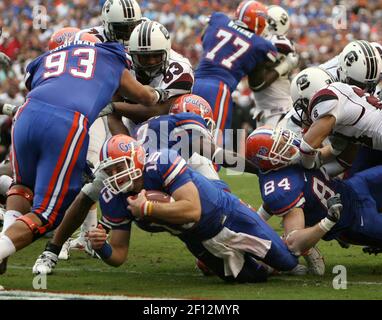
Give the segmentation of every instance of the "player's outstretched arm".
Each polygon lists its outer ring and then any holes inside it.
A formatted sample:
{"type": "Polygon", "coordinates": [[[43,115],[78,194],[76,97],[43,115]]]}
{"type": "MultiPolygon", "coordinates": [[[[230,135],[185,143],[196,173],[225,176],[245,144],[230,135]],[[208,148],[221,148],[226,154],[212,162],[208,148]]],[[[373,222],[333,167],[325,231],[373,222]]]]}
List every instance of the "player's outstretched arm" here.
{"type": "Polygon", "coordinates": [[[201,204],[198,190],[193,182],[188,182],[176,190],[170,195],[174,198],[175,202],[165,203],[155,203],[148,201],[145,195],[145,190],[142,190],[134,200],[131,196],[128,199],[129,205],[128,207],[136,218],[141,218],[148,216],[158,219],[171,224],[177,224],[196,223],[199,221],[201,214],[201,204]]]}
{"type": "Polygon", "coordinates": [[[319,151],[318,149],[322,144],[325,138],[329,136],[335,124],[336,120],[335,116],[328,115],[321,118],[317,120],[310,126],[308,130],[304,135],[301,141],[300,148],[301,162],[304,167],[311,170],[314,166],[319,151]]]}
{"type": "Polygon", "coordinates": [[[118,267],[126,261],[128,253],[130,237],[131,232],[126,230],[112,230],[111,233],[110,239],[111,240],[107,241],[107,234],[105,228],[104,230],[100,224],[98,227],[93,229],[94,230],[89,231],[88,238],[90,242],[92,247],[95,251],[101,258],[104,262],[111,266],[118,267]]]}
{"type": "Polygon", "coordinates": [[[133,104],[122,102],[114,102],[114,112],[121,116],[126,117],[137,123],[145,121],[154,116],[168,114],[170,107],[177,98],[178,97],[172,97],[166,101],[149,107],[141,104],[133,104]]]}
{"type": "Polygon", "coordinates": [[[258,170],[256,166],[252,162],[248,160],[244,157],[233,151],[223,149],[217,146],[215,142],[211,139],[202,136],[200,141],[201,149],[201,155],[205,157],[218,164],[220,164],[224,167],[234,169],[238,171],[251,173],[254,174],[258,174],[258,170]]]}
{"type": "Polygon", "coordinates": [[[286,236],[286,242],[289,249],[293,252],[298,255],[302,252],[306,251],[315,246],[322,237],[333,228],[338,221],[339,221],[342,209],[341,199],[339,194],[338,194],[328,199],[327,204],[328,208],[328,212],[327,217],[323,219],[318,223],[312,227],[307,228],[298,230],[291,231],[286,236]]]}
{"type": "Polygon", "coordinates": [[[119,94],[128,98],[136,102],[147,106],[151,106],[166,100],[165,94],[160,90],[154,89],[149,86],[145,86],[140,83],[131,75],[127,69],[123,71],[120,81],[119,94]]]}

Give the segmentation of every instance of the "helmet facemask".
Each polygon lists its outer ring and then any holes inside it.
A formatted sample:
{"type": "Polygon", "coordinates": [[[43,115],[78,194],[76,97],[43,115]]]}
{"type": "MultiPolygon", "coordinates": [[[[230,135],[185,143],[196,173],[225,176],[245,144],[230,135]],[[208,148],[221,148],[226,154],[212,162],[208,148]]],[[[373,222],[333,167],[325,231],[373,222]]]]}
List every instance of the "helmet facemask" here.
{"type": "Polygon", "coordinates": [[[293,107],[295,110],[299,119],[304,126],[309,127],[312,123],[312,122],[309,116],[308,109],[309,103],[309,99],[305,98],[299,98],[294,102],[293,107]]]}
{"type": "Polygon", "coordinates": [[[299,141],[295,133],[288,129],[276,128],[273,132],[271,139],[274,140],[270,151],[265,154],[257,153],[256,157],[262,160],[269,161],[273,167],[264,172],[267,172],[271,170],[277,170],[284,167],[289,165],[295,158],[299,156],[299,141]]]}
{"type": "Polygon", "coordinates": [[[111,40],[112,41],[117,41],[124,45],[124,46],[128,46],[130,37],[132,32],[137,25],[141,23],[141,20],[133,20],[135,21],[125,22],[112,22],[108,23],[108,29],[111,40]]]}
{"type": "Polygon", "coordinates": [[[127,156],[121,156],[121,157],[114,159],[110,157],[102,161],[100,164],[99,170],[103,170],[108,176],[103,182],[105,186],[111,193],[115,195],[125,192],[132,191],[134,187],[134,181],[142,176],[142,170],[135,167],[135,164],[132,158],[127,156]]]}
{"type": "Polygon", "coordinates": [[[130,54],[132,58],[134,65],[134,69],[138,77],[144,79],[149,79],[151,80],[157,76],[161,74],[165,74],[166,70],[168,66],[168,59],[166,50],[157,50],[155,51],[139,52],[135,51],[131,51],[130,54]]]}

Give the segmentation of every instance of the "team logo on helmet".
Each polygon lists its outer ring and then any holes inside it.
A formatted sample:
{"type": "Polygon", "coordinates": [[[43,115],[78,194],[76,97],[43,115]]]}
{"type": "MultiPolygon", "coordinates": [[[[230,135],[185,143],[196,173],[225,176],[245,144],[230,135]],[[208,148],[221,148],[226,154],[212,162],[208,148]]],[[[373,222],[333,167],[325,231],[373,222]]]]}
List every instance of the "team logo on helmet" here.
{"type": "Polygon", "coordinates": [[[287,14],[283,13],[282,14],[280,18],[280,22],[282,25],[286,25],[288,21],[288,17],[287,14]]]}
{"type": "Polygon", "coordinates": [[[167,29],[162,25],[160,25],[159,29],[160,29],[164,36],[167,40],[170,39],[170,35],[167,29]]]}
{"type": "Polygon", "coordinates": [[[254,163],[257,165],[259,165],[260,161],[264,159],[258,156],[266,156],[268,154],[269,150],[267,147],[263,146],[262,145],[259,149],[258,153],[256,155],[255,159],[253,159],[254,163]]]}
{"type": "Polygon", "coordinates": [[[356,52],[354,51],[352,51],[348,53],[344,58],[344,60],[346,64],[346,66],[350,67],[354,62],[358,61],[358,56],[356,52]]]}
{"type": "Polygon", "coordinates": [[[299,89],[302,91],[308,88],[310,84],[310,81],[308,80],[308,76],[307,74],[303,74],[297,79],[296,83],[299,89]]]}
{"type": "Polygon", "coordinates": [[[135,143],[131,142],[126,144],[127,143],[122,142],[118,144],[118,148],[122,151],[124,152],[128,152],[130,150],[134,148],[136,148],[136,147],[135,143]]]}

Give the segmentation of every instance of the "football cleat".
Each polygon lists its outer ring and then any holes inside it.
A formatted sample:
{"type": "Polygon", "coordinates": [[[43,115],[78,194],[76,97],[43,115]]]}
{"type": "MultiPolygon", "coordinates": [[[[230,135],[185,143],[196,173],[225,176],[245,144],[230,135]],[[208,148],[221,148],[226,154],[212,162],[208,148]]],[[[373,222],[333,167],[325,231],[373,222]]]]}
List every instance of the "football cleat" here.
{"type": "Polygon", "coordinates": [[[70,250],[78,250],[82,251],[85,250],[86,244],[86,239],[82,236],[80,236],[70,241],[69,251],[70,250]]]}
{"type": "Polygon", "coordinates": [[[59,260],[68,260],[70,256],[70,237],[63,245],[58,257],[59,260]]]}
{"type": "Polygon", "coordinates": [[[306,275],[308,272],[308,268],[305,266],[301,264],[298,264],[296,267],[291,270],[286,272],[282,272],[282,274],[295,275],[299,276],[304,275],[306,275]]]}
{"type": "Polygon", "coordinates": [[[373,247],[369,246],[365,246],[367,247],[363,247],[362,250],[364,253],[368,253],[370,255],[374,254],[375,255],[380,254],[378,253],[382,253],[382,248],[373,247]]]}
{"type": "Polygon", "coordinates": [[[48,275],[53,273],[52,272],[58,261],[58,259],[57,255],[49,251],[44,251],[38,258],[35,263],[32,270],[33,274],[44,274],[48,275]]]}
{"type": "Polygon", "coordinates": [[[321,253],[317,247],[312,247],[307,254],[303,256],[307,264],[308,268],[308,273],[310,274],[323,276],[325,272],[325,264],[324,259],[321,253]]]}

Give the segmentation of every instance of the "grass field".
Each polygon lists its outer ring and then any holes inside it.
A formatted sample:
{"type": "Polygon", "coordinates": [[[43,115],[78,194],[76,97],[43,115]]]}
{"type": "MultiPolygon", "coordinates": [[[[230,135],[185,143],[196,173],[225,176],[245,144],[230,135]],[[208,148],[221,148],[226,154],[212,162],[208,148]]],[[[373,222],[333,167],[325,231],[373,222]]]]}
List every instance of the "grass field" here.
{"type": "MultiPolygon", "coordinates": [[[[48,278],[47,287],[48,291],[157,297],[218,299],[382,299],[382,256],[370,256],[363,253],[361,247],[353,247],[344,250],[335,242],[322,242],[318,245],[325,256],[326,264],[326,275],[322,277],[310,276],[276,276],[271,278],[265,284],[226,284],[216,277],[205,277],[196,269],[193,257],[187,251],[182,243],[172,236],[165,234],[148,234],[134,227],[128,261],[122,266],[118,268],[109,267],[100,261],[89,257],[82,252],[74,252],[69,261],[60,261],[53,275],[48,278]],[[333,290],[332,280],[336,276],[332,272],[334,265],[344,265],[347,270],[347,290],[333,290]]],[[[31,270],[34,261],[45,245],[47,239],[42,239],[15,255],[9,262],[8,272],[0,278],[0,284],[7,289],[33,290],[32,285],[33,276],[31,270]]],[[[224,177],[232,188],[233,192],[256,207],[260,205],[260,199],[256,177],[248,175],[242,176],[228,176],[224,177]]],[[[279,224],[280,220],[273,218],[270,223],[280,232],[279,224]]]]}

